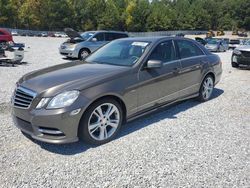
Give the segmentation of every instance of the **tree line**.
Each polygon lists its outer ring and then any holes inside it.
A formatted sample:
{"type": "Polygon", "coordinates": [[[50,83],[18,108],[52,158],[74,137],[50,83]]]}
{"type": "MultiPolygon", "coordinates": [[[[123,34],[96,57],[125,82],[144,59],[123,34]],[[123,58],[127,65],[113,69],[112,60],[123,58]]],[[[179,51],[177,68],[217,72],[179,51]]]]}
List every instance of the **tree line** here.
{"type": "Polygon", "coordinates": [[[221,29],[226,30],[241,29],[250,30],[250,0],[161,0],[0,0],[0,27],[39,30],[61,30],[66,27],[70,27],[80,31],[101,29],[112,30],[118,30],[135,32],[150,31],[179,30],[207,30],[211,29],[216,30],[221,29]]]}

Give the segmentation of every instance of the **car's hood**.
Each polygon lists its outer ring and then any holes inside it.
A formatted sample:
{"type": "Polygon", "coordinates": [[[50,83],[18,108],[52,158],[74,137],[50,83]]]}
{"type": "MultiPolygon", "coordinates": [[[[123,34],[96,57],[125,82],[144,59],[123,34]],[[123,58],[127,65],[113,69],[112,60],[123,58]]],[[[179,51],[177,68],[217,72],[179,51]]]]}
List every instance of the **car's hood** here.
{"type": "Polygon", "coordinates": [[[64,31],[67,35],[69,37],[73,39],[74,38],[82,38],[80,34],[71,28],[65,28],[64,31]]]}
{"type": "Polygon", "coordinates": [[[44,96],[52,96],[66,90],[82,90],[100,83],[113,79],[117,76],[121,76],[123,72],[125,75],[127,71],[131,70],[131,68],[127,67],[118,66],[102,64],[98,64],[84,63],[80,61],[76,61],[74,62],[68,63],[55,66],[36,71],[30,73],[25,75],[19,80],[19,84],[24,87],[32,90],[44,96]]]}
{"type": "Polygon", "coordinates": [[[241,46],[235,49],[237,49],[242,51],[246,51],[250,52],[250,45],[246,45],[244,46],[245,45],[241,46]]]}

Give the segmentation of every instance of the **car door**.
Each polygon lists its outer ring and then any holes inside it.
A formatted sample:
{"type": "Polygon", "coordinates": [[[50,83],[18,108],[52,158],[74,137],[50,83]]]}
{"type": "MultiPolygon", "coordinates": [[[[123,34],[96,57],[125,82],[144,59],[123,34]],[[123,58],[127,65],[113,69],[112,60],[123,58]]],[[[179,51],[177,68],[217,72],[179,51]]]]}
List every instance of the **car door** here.
{"type": "Polygon", "coordinates": [[[172,39],[167,41],[161,42],[156,46],[148,57],[146,62],[149,60],[157,60],[162,62],[162,67],[158,68],[154,68],[148,69],[144,65],[138,74],[139,81],[138,96],[138,111],[139,111],[164,103],[170,102],[176,100],[178,97],[179,83],[179,79],[178,72],[180,68],[180,61],[176,58],[176,54],[172,39]]]}
{"type": "Polygon", "coordinates": [[[87,46],[91,51],[92,52],[99,48],[105,44],[106,44],[105,37],[104,33],[102,32],[100,33],[96,33],[90,40],[87,45],[87,46]]]}
{"type": "Polygon", "coordinates": [[[206,56],[202,50],[193,42],[188,40],[175,40],[178,56],[179,56],[181,64],[181,69],[179,73],[180,75],[180,97],[186,97],[193,94],[197,93],[199,90],[200,84],[202,77],[202,66],[204,66],[208,65],[208,61],[206,56]]]}

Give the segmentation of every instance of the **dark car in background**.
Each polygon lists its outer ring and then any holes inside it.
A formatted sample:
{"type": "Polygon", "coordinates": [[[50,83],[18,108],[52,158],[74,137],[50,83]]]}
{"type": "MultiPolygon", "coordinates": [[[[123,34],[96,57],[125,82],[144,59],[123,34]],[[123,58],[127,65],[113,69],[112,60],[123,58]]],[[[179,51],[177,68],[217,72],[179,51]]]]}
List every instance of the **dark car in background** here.
{"type": "Polygon", "coordinates": [[[232,67],[236,68],[240,66],[241,65],[248,65],[249,67],[250,63],[250,41],[249,41],[245,43],[245,45],[234,49],[233,53],[232,54],[231,63],[232,67]]]}
{"type": "Polygon", "coordinates": [[[72,29],[66,27],[65,32],[69,37],[70,39],[63,43],[59,48],[59,52],[63,55],[70,58],[75,58],[82,59],[86,58],[86,57],[97,49],[111,41],[116,39],[123,38],[127,38],[128,34],[124,32],[110,31],[91,31],[85,32],[80,34],[72,29]]]}
{"type": "Polygon", "coordinates": [[[65,143],[77,141],[80,138],[87,142],[94,144],[102,144],[107,142],[115,137],[124,122],[128,121],[161,107],[183,100],[196,97],[202,102],[207,101],[211,98],[214,87],[220,80],[222,72],[222,66],[220,58],[216,55],[211,53],[198,43],[193,40],[177,37],[161,37],[145,38],[127,38],[115,40],[97,50],[83,61],[76,61],[55,66],[32,72],[25,75],[18,81],[12,99],[12,111],[14,122],[18,128],[35,139],[46,142],[53,143],[65,143]]]}

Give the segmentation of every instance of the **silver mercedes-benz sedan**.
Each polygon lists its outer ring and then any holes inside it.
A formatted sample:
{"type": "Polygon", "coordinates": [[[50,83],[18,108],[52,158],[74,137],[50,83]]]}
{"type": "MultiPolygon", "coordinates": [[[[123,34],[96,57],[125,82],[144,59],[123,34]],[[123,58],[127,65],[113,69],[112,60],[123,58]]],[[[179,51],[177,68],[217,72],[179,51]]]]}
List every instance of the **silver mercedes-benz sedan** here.
{"type": "Polygon", "coordinates": [[[222,73],[222,66],[220,58],[216,55],[211,53],[198,43],[193,40],[175,37],[157,37],[155,38],[131,38],[119,39],[111,42],[101,48],[92,54],[83,61],[77,61],[70,63],[63,64],[35,71],[23,76],[18,82],[12,98],[12,112],[14,121],[17,127],[23,132],[38,140],[51,143],[67,143],[77,141],[79,138],[89,143],[96,144],[102,144],[111,140],[116,136],[122,125],[127,121],[158,108],[186,99],[195,97],[201,101],[206,101],[210,99],[212,95],[214,87],[220,80],[222,73]]]}

